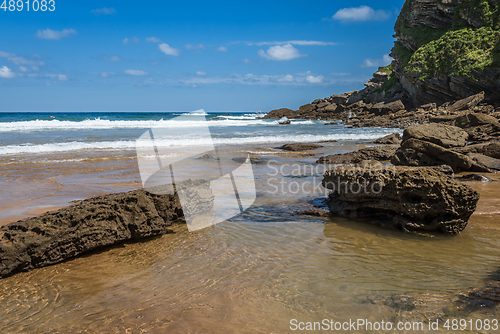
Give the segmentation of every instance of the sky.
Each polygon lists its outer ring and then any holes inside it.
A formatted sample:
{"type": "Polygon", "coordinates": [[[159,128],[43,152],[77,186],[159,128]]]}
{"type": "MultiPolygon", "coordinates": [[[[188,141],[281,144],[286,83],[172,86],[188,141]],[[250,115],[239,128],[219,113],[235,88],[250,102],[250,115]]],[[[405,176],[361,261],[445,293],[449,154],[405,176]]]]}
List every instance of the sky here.
{"type": "Polygon", "coordinates": [[[81,0],[23,1],[23,8],[13,6],[9,8],[9,1],[0,0],[0,55],[0,111],[189,111],[203,109],[207,111],[267,111],[283,107],[295,109],[316,99],[363,88],[364,84],[379,67],[390,63],[389,53],[393,45],[394,23],[405,0],[367,1],[259,1],[175,1],[81,0]]]}

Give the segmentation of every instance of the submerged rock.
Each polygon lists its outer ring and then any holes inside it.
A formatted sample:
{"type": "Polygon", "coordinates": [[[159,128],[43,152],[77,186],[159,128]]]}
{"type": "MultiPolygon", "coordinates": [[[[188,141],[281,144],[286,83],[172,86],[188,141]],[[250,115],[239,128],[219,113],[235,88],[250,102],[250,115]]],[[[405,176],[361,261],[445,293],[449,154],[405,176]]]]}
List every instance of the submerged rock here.
{"type": "Polygon", "coordinates": [[[458,234],[465,228],[470,217],[475,210],[480,195],[469,186],[455,181],[439,171],[429,168],[394,167],[376,172],[364,169],[350,173],[343,169],[339,172],[335,169],[331,169],[325,173],[322,186],[333,191],[329,197],[328,203],[332,214],[344,216],[351,218],[367,218],[370,222],[383,227],[400,229],[404,231],[439,231],[449,234],[458,234]]]}
{"type": "Polygon", "coordinates": [[[293,143],[291,144],[286,144],[280,147],[277,148],[279,149],[289,151],[301,151],[312,150],[323,147],[321,145],[310,143],[293,143]]]}
{"type": "Polygon", "coordinates": [[[485,176],[478,174],[468,174],[461,177],[457,178],[458,180],[463,181],[471,181],[488,182],[492,182],[493,180],[485,176]]]}
{"type": "Polygon", "coordinates": [[[142,190],[137,190],[131,192],[97,197],[82,201],[69,207],[0,227],[0,277],[5,277],[15,273],[49,265],[107,246],[129,240],[136,240],[164,234],[169,232],[168,227],[174,222],[183,221],[183,214],[179,200],[176,195],[154,195],[142,190]]]}

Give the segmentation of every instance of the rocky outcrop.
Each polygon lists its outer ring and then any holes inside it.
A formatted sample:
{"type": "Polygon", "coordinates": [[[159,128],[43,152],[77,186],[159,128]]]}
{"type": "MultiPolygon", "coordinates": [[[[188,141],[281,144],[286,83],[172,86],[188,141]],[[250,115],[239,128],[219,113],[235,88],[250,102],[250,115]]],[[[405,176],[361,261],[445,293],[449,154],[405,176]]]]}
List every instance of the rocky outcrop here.
{"type": "MultiPolygon", "coordinates": [[[[445,164],[451,166],[455,172],[465,171],[484,172],[489,172],[500,169],[500,143],[489,143],[466,146],[470,128],[463,129],[454,126],[442,124],[431,123],[424,125],[415,125],[406,129],[403,134],[403,141],[400,148],[396,152],[391,161],[394,165],[417,166],[433,166],[445,164]]],[[[475,125],[476,123],[457,122],[463,124],[475,125]]],[[[463,119],[470,119],[466,117],[463,119]]]]}
{"type": "Polygon", "coordinates": [[[456,182],[444,174],[431,168],[394,167],[377,172],[364,169],[353,173],[331,169],[324,174],[323,187],[332,190],[328,203],[332,214],[344,216],[355,219],[360,218],[367,219],[372,223],[383,227],[394,228],[409,232],[416,231],[439,231],[449,234],[458,234],[465,228],[470,217],[475,210],[480,195],[467,185],[456,182]]]}
{"type": "Polygon", "coordinates": [[[183,221],[183,213],[177,195],[154,195],[142,190],[138,190],[126,193],[102,196],[82,201],[69,207],[0,227],[0,277],[5,277],[15,273],[54,264],[75,256],[104,247],[129,240],[137,240],[169,233],[169,226],[174,222],[183,221]]]}
{"type": "Polygon", "coordinates": [[[320,158],[316,163],[327,164],[339,164],[358,163],[362,161],[367,160],[387,161],[391,159],[394,155],[399,146],[396,145],[383,145],[385,146],[372,147],[364,148],[357,151],[348,153],[325,156],[320,158]]]}

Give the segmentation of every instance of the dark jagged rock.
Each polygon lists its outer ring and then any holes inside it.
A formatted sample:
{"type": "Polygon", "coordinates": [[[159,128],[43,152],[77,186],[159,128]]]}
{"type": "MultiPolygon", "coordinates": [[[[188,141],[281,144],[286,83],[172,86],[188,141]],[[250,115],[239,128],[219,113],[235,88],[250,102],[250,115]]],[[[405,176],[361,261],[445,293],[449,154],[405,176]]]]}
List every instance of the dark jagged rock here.
{"type": "Polygon", "coordinates": [[[325,173],[322,186],[333,191],[328,202],[332,214],[344,216],[351,218],[366,218],[372,223],[389,228],[396,228],[405,231],[440,231],[450,234],[458,234],[465,228],[470,217],[475,210],[480,195],[467,185],[459,183],[438,171],[428,168],[394,167],[381,172],[377,172],[362,170],[358,173],[341,172],[331,169],[325,173]]]}
{"type": "Polygon", "coordinates": [[[385,161],[390,160],[395,153],[397,149],[397,145],[387,145],[383,146],[373,147],[364,148],[354,152],[333,155],[322,157],[316,163],[327,164],[339,164],[354,163],[358,163],[364,160],[370,160],[385,161]]]}
{"type": "Polygon", "coordinates": [[[471,181],[488,182],[492,182],[493,180],[485,176],[478,174],[468,174],[455,179],[462,181],[471,181]]]}
{"type": "Polygon", "coordinates": [[[129,240],[136,240],[164,234],[169,232],[168,227],[174,222],[183,221],[183,213],[177,195],[154,195],[141,190],[126,193],[102,196],[82,201],[69,207],[0,227],[0,277],[5,277],[15,273],[54,264],[75,256],[107,246],[129,240]]]}
{"type": "Polygon", "coordinates": [[[388,135],[378,139],[373,142],[375,144],[393,145],[397,145],[401,144],[402,140],[402,138],[399,133],[394,133],[389,135],[388,135]]]}
{"type": "Polygon", "coordinates": [[[277,148],[279,149],[289,151],[300,151],[313,150],[322,147],[321,145],[310,143],[293,143],[291,144],[286,144],[280,147],[277,148]]]}
{"type": "Polygon", "coordinates": [[[403,142],[411,138],[433,143],[446,148],[455,147],[462,147],[466,145],[469,136],[467,132],[460,128],[442,124],[431,123],[424,125],[414,125],[407,128],[403,134],[403,142]]]}

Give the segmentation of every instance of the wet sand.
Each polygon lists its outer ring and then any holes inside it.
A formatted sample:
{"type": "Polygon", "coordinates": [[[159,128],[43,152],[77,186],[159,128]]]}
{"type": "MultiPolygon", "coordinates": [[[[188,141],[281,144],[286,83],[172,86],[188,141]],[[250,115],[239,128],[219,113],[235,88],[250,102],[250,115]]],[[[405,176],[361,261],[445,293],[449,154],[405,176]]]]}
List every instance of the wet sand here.
{"type": "MultiPolygon", "coordinates": [[[[425,321],[460,317],[472,320],[500,318],[500,309],[491,307],[464,313],[455,303],[458,294],[499,279],[500,241],[497,236],[500,207],[498,184],[500,175],[483,174],[497,181],[488,183],[466,182],[482,194],[478,208],[464,232],[457,236],[407,234],[341,218],[297,217],[295,212],[309,200],[320,196],[311,186],[296,194],[287,187],[294,182],[321,180],[321,170],[316,170],[314,162],[319,156],[355,149],[356,145],[338,145],[332,142],[329,147],[305,153],[292,153],[273,150],[271,145],[239,147],[230,152],[249,151],[260,160],[254,167],[258,196],[256,204],[244,214],[212,227],[189,234],[185,225],[173,226],[178,232],[138,243],[125,244],[50,266],[0,280],[0,331],[8,333],[142,332],[155,333],[290,333],[290,320],[317,321],[324,319],[343,321],[360,318],[372,321],[425,321]],[[276,169],[276,185],[283,180],[286,191],[276,197],[268,178],[276,169]]],[[[46,210],[53,199],[60,199],[61,207],[74,200],[109,192],[132,190],[141,186],[137,166],[132,155],[120,153],[110,159],[95,161],[52,162],[42,166],[22,162],[14,163],[11,168],[1,165],[0,175],[19,178],[11,186],[7,204],[0,212],[6,221],[29,215],[34,203],[41,206],[35,210],[46,210]]]]}

